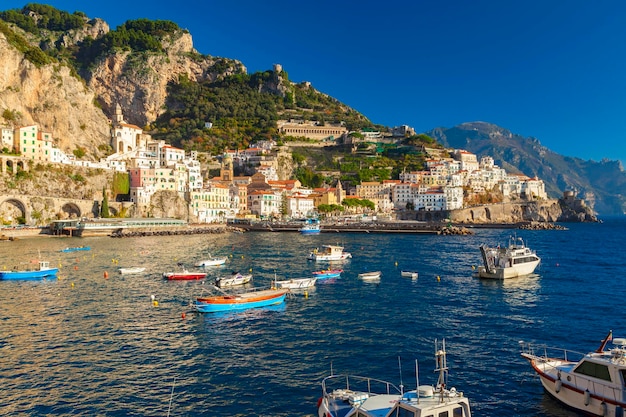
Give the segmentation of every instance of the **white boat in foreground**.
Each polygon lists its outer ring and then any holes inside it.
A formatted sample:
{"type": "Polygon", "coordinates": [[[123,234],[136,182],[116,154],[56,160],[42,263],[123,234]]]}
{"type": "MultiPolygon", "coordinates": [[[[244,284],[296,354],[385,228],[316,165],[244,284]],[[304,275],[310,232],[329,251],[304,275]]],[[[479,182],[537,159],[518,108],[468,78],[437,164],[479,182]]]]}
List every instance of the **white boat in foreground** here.
{"type": "Polygon", "coordinates": [[[489,247],[481,244],[480,249],[483,261],[483,266],[478,266],[477,277],[486,278],[503,279],[529,275],[533,273],[535,269],[539,264],[541,260],[534,251],[525,246],[521,237],[511,237],[509,243],[508,247],[489,247]]]}
{"type": "Polygon", "coordinates": [[[444,339],[441,346],[435,340],[436,372],[440,373],[436,385],[419,385],[416,376],[417,389],[406,392],[389,382],[360,376],[344,375],[332,375],[325,378],[322,382],[322,396],[318,401],[318,417],[381,417],[385,416],[420,417],[445,416],[452,417],[471,417],[471,413],[469,399],[453,387],[448,388],[447,376],[448,372],[444,339]]]}
{"type": "Polygon", "coordinates": [[[364,280],[376,280],[380,279],[381,275],[381,271],[372,271],[370,272],[358,273],[358,277],[364,280]]]}
{"type": "Polygon", "coordinates": [[[233,272],[230,276],[218,277],[215,284],[216,286],[221,288],[241,285],[249,283],[252,281],[252,274],[242,274],[238,272],[233,272]]]}
{"type": "Polygon", "coordinates": [[[318,278],[312,277],[314,278],[304,278],[298,279],[282,280],[274,281],[276,288],[295,289],[304,289],[309,288],[314,286],[318,278]]]}
{"type": "Polygon", "coordinates": [[[611,330],[595,351],[585,354],[558,348],[552,348],[544,346],[534,346],[528,343],[520,342],[522,351],[521,356],[528,360],[539,378],[546,392],[559,401],[569,407],[579,410],[588,415],[618,417],[622,417],[626,408],[626,398],[624,394],[626,390],[626,338],[613,338],[611,330]],[[611,340],[615,347],[606,352],[605,347],[611,340]]]}
{"type": "Polygon", "coordinates": [[[147,269],[144,267],[130,267],[126,268],[119,268],[118,270],[120,274],[136,274],[144,272],[147,269]]]}
{"type": "Polygon", "coordinates": [[[307,259],[317,261],[336,261],[348,259],[353,256],[349,253],[344,251],[344,247],[333,245],[324,245],[319,248],[317,248],[310,252],[307,259]]]}

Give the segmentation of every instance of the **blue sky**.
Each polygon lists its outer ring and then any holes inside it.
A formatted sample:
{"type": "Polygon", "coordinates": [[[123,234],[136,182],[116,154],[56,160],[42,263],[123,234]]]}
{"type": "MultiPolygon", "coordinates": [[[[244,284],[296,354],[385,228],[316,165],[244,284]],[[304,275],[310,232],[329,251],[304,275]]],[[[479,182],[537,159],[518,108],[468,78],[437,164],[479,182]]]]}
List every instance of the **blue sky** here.
{"type": "MultiPolygon", "coordinates": [[[[534,137],[551,150],[564,155],[599,161],[604,158],[626,162],[626,1],[534,0],[519,2],[496,0],[392,0],[384,1],[358,0],[301,2],[281,0],[197,1],[175,2],[137,0],[129,1],[110,0],[101,2],[52,0],[43,3],[71,12],[78,10],[105,20],[113,29],[127,20],[142,18],[171,20],[192,33],[195,48],[201,53],[241,60],[250,73],[271,69],[274,63],[280,63],[293,82],[310,81],[315,88],[334,97],[362,113],[374,123],[390,126],[407,124],[422,132],[438,127],[452,127],[463,122],[482,121],[493,123],[521,135],[534,137]]],[[[1,9],[22,8],[27,2],[5,0],[1,9]]]]}

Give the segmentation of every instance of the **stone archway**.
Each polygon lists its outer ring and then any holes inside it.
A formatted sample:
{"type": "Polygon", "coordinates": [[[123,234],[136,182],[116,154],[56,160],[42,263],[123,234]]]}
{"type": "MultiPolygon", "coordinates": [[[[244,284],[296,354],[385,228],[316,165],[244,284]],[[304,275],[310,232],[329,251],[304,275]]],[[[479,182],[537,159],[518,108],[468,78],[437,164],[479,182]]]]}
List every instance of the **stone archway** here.
{"type": "Polygon", "coordinates": [[[76,204],[72,203],[65,203],[61,208],[61,215],[62,215],[64,219],[73,219],[82,217],[82,213],[80,209],[76,204]]]}
{"type": "Polygon", "coordinates": [[[25,204],[20,201],[16,199],[8,199],[0,203],[0,219],[4,224],[11,225],[15,225],[27,222],[27,216],[25,204]]]}

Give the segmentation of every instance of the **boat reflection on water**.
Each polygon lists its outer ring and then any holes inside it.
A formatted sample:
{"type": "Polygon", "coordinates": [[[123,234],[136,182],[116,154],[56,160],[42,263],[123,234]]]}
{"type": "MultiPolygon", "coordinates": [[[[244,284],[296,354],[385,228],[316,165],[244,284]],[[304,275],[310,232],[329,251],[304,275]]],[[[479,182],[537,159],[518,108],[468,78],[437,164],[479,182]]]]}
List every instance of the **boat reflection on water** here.
{"type": "Polygon", "coordinates": [[[537,302],[538,300],[538,293],[541,288],[541,276],[537,274],[530,274],[530,275],[502,280],[481,280],[480,283],[482,287],[491,288],[497,288],[502,290],[502,296],[504,301],[512,306],[522,306],[537,302]]]}
{"type": "Polygon", "coordinates": [[[231,320],[236,321],[240,320],[260,318],[268,316],[274,313],[281,313],[286,311],[286,303],[282,303],[263,307],[252,308],[243,310],[235,310],[219,312],[214,312],[210,314],[205,314],[192,311],[191,313],[195,315],[205,322],[215,323],[217,321],[227,321],[231,320]]]}

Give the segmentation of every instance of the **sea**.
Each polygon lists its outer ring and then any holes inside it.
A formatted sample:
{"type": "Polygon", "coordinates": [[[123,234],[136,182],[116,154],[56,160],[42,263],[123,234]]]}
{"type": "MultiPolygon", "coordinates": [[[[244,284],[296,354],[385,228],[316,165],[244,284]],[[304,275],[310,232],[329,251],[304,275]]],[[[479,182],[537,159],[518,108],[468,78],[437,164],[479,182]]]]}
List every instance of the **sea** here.
{"type": "Polygon", "coordinates": [[[626,268],[626,217],[614,217],[598,223],[567,223],[564,230],[471,229],[474,234],[449,236],[389,233],[327,233],[305,236],[291,232],[258,232],[126,238],[27,238],[1,243],[3,270],[41,257],[60,267],[59,278],[42,281],[0,281],[0,416],[316,416],[322,378],[330,374],[353,374],[386,380],[413,390],[417,384],[435,384],[435,342],[445,339],[449,371],[449,384],[469,398],[474,416],[577,416],[543,392],[540,382],[520,353],[520,340],[586,352],[595,350],[610,329],[616,337],[626,336],[624,303],[626,268]],[[321,281],[309,291],[290,294],[282,305],[222,314],[196,314],[190,304],[195,297],[212,293],[212,279],[238,271],[253,273],[253,287],[269,286],[273,279],[302,278],[331,265],[307,260],[308,251],[323,244],[340,244],[353,258],[335,265],[345,270],[339,279],[321,281]],[[506,245],[511,236],[519,237],[543,259],[533,276],[498,281],[475,278],[472,271],[481,262],[479,244],[506,245]],[[225,266],[208,269],[207,279],[200,281],[166,281],[161,274],[192,266],[196,261],[220,255],[229,259],[225,266]],[[357,274],[378,269],[383,273],[379,282],[363,282],[357,274]],[[120,275],[117,268],[143,266],[147,271],[136,275],[120,275]],[[88,245],[92,250],[64,253],[60,249],[88,245]],[[418,279],[402,277],[401,270],[417,271],[418,279]]]}

